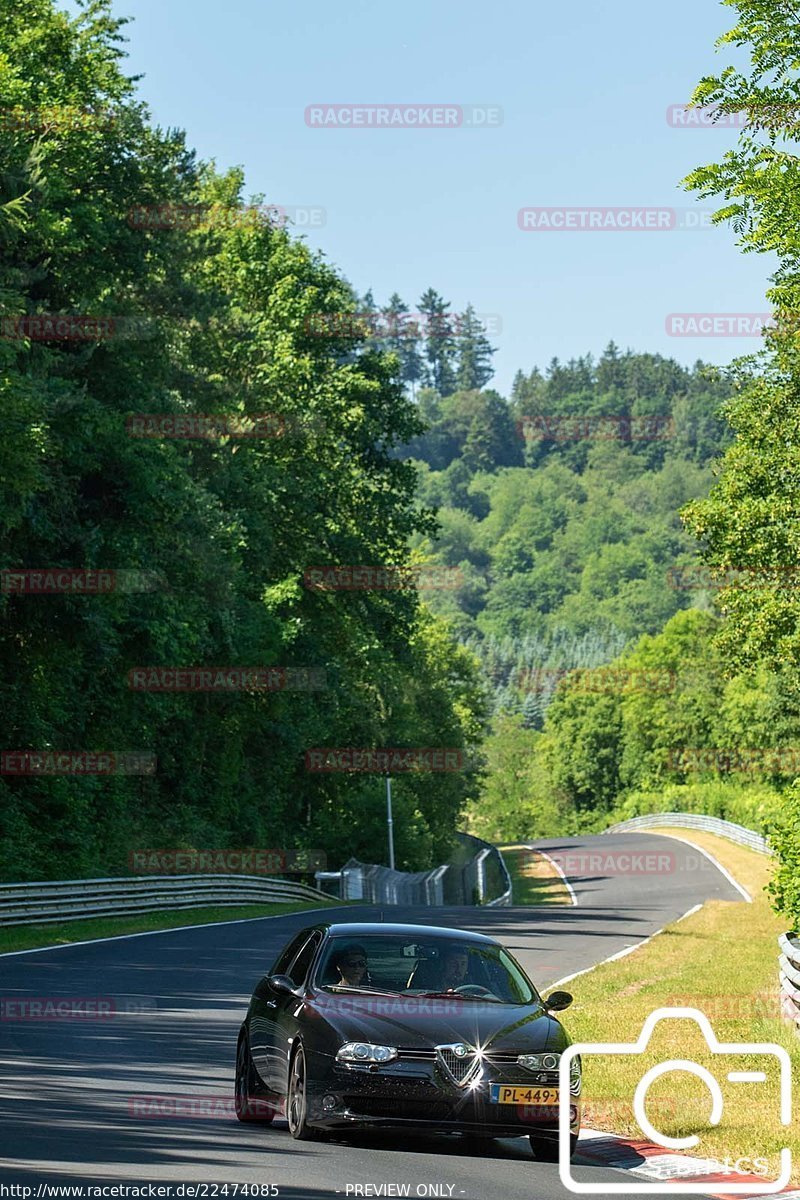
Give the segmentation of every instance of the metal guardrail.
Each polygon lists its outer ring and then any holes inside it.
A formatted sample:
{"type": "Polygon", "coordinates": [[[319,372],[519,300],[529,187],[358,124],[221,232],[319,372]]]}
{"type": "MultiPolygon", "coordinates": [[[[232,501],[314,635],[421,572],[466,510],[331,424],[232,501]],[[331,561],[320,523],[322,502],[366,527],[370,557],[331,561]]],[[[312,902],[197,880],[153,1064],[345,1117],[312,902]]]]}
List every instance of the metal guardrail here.
{"type": "Polygon", "coordinates": [[[649,814],[618,823],[601,832],[606,834],[658,827],[678,827],[702,830],[717,834],[760,853],[769,855],[773,853],[768,841],[761,835],[743,826],[718,818],[698,814],[678,813],[649,814]]]}
{"type": "Polygon", "coordinates": [[[502,855],[495,846],[481,851],[477,857],[476,865],[478,874],[479,901],[488,907],[509,906],[512,902],[512,882],[502,855]],[[507,886],[503,893],[493,899],[487,899],[486,861],[492,853],[493,849],[499,860],[499,868],[507,886]]]}
{"type": "MultiPolygon", "coordinates": [[[[449,872],[455,872],[449,892],[458,887],[465,892],[462,903],[476,902],[494,907],[511,903],[511,881],[499,851],[481,842],[479,853],[460,866],[448,863],[426,872],[406,873],[352,859],[338,872],[316,872],[317,884],[330,881],[337,889],[333,892],[281,879],[247,875],[211,874],[123,877],[9,884],[0,884],[0,926],[72,921],[90,918],[186,909],[203,905],[225,907],[296,900],[334,901],[355,899],[375,903],[442,906],[445,902],[445,878],[449,872]],[[495,855],[494,874],[506,883],[506,891],[491,899],[486,865],[495,855]]],[[[455,902],[450,894],[446,902],[455,902]]]]}
{"type": "Polygon", "coordinates": [[[426,872],[409,873],[374,864],[366,864],[352,858],[337,872],[315,872],[315,878],[320,885],[330,884],[342,900],[359,900],[373,904],[395,904],[440,906],[447,904],[506,906],[512,903],[512,882],[504,861],[498,848],[464,833],[458,835],[461,860],[444,864],[426,872]]]}
{"type": "Polygon", "coordinates": [[[442,905],[443,900],[441,879],[445,868],[439,867],[426,872],[407,873],[376,864],[366,864],[352,858],[342,868],[340,874],[340,898],[375,904],[442,905]]]}
{"type": "Polygon", "coordinates": [[[793,1022],[798,1032],[800,1032],[800,937],[794,934],[782,934],[778,939],[781,950],[779,965],[781,996],[781,1007],[784,1015],[793,1022]]]}
{"type": "Polygon", "coordinates": [[[294,900],[329,900],[333,898],[321,891],[303,884],[260,876],[222,874],[178,875],[26,883],[0,885],[0,926],[70,921],[94,917],[133,915],[138,913],[189,908],[207,904],[223,907],[253,903],[271,903],[294,900]]]}
{"type": "MultiPolygon", "coordinates": [[[[697,814],[675,813],[662,813],[643,816],[619,823],[602,832],[621,832],[658,827],[678,827],[703,830],[717,834],[753,850],[770,856],[774,853],[766,838],[740,825],[720,819],[697,814]]],[[[780,1007],[785,1018],[793,1023],[800,1034],[800,936],[792,933],[779,935],[778,941],[781,951],[779,965],[780,1007]]]]}

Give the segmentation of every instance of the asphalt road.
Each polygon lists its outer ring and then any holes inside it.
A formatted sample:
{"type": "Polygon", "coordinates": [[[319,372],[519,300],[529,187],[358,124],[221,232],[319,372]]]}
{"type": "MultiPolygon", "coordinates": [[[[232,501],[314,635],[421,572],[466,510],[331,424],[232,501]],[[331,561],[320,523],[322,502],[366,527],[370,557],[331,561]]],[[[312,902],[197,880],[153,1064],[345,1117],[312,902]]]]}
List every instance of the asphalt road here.
{"type": "MultiPolygon", "coordinates": [[[[167,932],[0,957],[0,996],[7,1001],[49,997],[83,998],[110,1006],[102,1019],[0,1020],[0,1185],[170,1182],[174,1185],[191,1182],[275,1185],[272,1194],[292,1200],[388,1194],[435,1195],[461,1200],[553,1200],[567,1196],[554,1165],[535,1163],[525,1139],[500,1140],[480,1148],[457,1136],[373,1136],[321,1144],[293,1142],[282,1120],[267,1128],[241,1126],[221,1105],[230,1105],[236,1036],[251,990],[293,930],[320,918],[301,914],[167,932]],[[172,1116],[164,1109],[177,1097],[209,1100],[208,1115],[172,1116]],[[159,1117],[138,1115],[135,1102],[145,1096],[163,1097],[159,1117]]],[[[675,840],[640,833],[535,843],[564,862],[578,904],[560,907],[488,909],[390,909],[387,917],[490,932],[511,948],[541,988],[581,971],[637,943],[707,899],[742,900],[732,884],[692,848],[675,840]]],[[[587,1164],[575,1168],[576,1179],[610,1183],[625,1179],[620,1172],[587,1164]]],[[[350,919],[377,918],[377,908],[348,908],[350,919]]],[[[324,910],[342,920],[343,909],[324,910]]]]}

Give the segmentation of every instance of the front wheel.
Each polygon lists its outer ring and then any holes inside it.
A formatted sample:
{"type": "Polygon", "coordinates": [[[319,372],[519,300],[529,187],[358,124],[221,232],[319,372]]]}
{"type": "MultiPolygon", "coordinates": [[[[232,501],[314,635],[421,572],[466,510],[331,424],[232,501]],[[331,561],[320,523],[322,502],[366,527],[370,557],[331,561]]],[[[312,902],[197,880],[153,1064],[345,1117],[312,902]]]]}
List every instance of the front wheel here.
{"type": "Polygon", "coordinates": [[[247,1035],[243,1032],[240,1036],[237,1050],[234,1099],[236,1117],[241,1122],[259,1122],[263,1124],[271,1123],[275,1115],[275,1110],[263,1100],[255,1096],[254,1075],[247,1035]]]}
{"type": "MultiPolygon", "coordinates": [[[[532,1150],[537,1160],[545,1162],[559,1162],[559,1143],[557,1138],[551,1138],[540,1135],[530,1134],[529,1138],[532,1150]]],[[[569,1151],[571,1160],[577,1147],[578,1139],[578,1134],[570,1134],[569,1151]]]]}
{"type": "Polygon", "coordinates": [[[286,1114],[290,1132],[293,1138],[300,1140],[320,1140],[321,1133],[308,1124],[307,1079],[307,1069],[303,1046],[298,1046],[291,1059],[287,1091],[286,1114]]]}

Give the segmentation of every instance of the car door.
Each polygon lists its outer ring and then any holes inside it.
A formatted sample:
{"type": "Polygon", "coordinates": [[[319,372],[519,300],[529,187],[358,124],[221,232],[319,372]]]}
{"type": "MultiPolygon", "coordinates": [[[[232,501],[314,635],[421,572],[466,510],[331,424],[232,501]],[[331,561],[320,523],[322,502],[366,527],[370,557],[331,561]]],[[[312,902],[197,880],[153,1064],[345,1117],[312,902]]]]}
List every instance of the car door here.
{"type": "Polygon", "coordinates": [[[249,1014],[249,1037],[252,1061],[262,1082],[270,1087],[270,1075],[269,1062],[276,1038],[275,1025],[277,994],[268,984],[269,975],[285,974],[309,938],[309,930],[305,929],[296,935],[283,950],[273,965],[268,975],[263,976],[254,990],[249,1014]]]}
{"type": "MultiPolygon", "coordinates": [[[[272,1091],[285,1095],[288,1076],[289,1055],[300,1025],[300,1015],[303,1010],[303,1000],[298,996],[268,989],[271,994],[273,1018],[271,1025],[271,1039],[267,1054],[268,1085],[272,1091]]],[[[298,993],[303,989],[323,938],[323,931],[317,930],[312,932],[298,949],[291,964],[284,972],[291,980],[298,993]]]]}

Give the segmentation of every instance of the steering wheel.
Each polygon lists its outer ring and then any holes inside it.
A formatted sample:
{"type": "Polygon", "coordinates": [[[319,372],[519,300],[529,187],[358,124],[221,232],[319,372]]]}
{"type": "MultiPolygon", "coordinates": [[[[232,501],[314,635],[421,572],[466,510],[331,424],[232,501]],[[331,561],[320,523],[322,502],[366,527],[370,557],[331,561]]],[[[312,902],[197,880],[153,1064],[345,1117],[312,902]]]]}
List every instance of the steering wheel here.
{"type": "Polygon", "coordinates": [[[466,995],[489,996],[495,995],[487,988],[476,984],[460,985],[452,990],[454,993],[466,995]]]}

